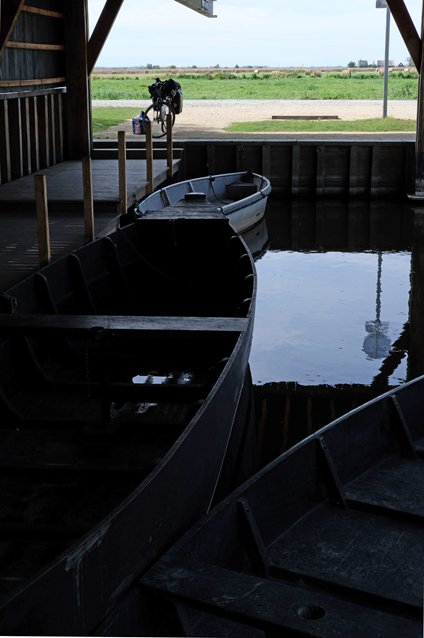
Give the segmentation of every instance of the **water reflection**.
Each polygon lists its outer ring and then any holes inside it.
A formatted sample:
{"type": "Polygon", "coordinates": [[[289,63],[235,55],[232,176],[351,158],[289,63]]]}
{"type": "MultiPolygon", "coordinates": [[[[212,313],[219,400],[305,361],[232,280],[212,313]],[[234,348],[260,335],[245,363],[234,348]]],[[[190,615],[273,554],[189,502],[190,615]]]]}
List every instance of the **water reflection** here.
{"type": "Polygon", "coordinates": [[[389,327],[389,322],[381,320],[381,300],[382,288],[381,284],[382,266],[382,252],[378,251],[378,267],[376,297],[376,315],[375,320],[366,321],[365,326],[366,332],[368,333],[364,340],[363,350],[370,359],[381,359],[387,356],[389,352],[391,343],[390,339],[387,334],[389,327]]]}
{"type": "Polygon", "coordinates": [[[258,418],[264,461],[268,460],[306,435],[365,401],[410,378],[408,363],[408,340],[411,264],[411,247],[413,243],[414,211],[399,202],[370,201],[337,202],[279,201],[274,198],[268,204],[266,217],[269,239],[269,247],[257,263],[258,289],[254,336],[250,361],[255,391],[258,418]]]}

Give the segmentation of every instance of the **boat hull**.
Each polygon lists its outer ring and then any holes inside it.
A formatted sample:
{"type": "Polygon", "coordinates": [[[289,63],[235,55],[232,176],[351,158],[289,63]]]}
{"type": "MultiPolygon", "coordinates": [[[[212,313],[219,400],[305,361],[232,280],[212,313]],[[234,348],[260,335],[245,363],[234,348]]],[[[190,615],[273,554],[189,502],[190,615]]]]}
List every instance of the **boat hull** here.
{"type": "MultiPolygon", "coordinates": [[[[127,598],[132,596],[138,579],[157,558],[209,509],[215,494],[235,421],[242,407],[242,390],[247,371],[253,325],[255,290],[253,262],[243,242],[233,234],[224,219],[225,229],[217,233],[228,243],[237,263],[242,259],[243,269],[240,285],[249,287],[249,301],[242,306],[223,305],[224,317],[210,317],[209,310],[217,304],[207,297],[199,304],[200,316],[185,316],[184,309],[193,309],[191,296],[182,287],[181,298],[170,300],[171,316],[143,315],[121,316],[117,311],[125,306],[113,302],[112,296],[105,308],[112,312],[96,315],[70,314],[70,308],[81,296],[99,306],[105,282],[98,280],[98,273],[88,273],[93,264],[88,248],[79,261],[79,274],[73,273],[74,280],[65,281],[63,275],[69,269],[69,261],[44,269],[34,283],[32,279],[8,292],[13,314],[0,314],[0,330],[3,336],[2,366],[10,355],[10,340],[34,341],[39,337],[75,339],[72,344],[75,349],[89,333],[95,342],[113,340],[113,356],[154,351],[151,344],[157,340],[158,348],[168,347],[174,358],[184,357],[188,347],[211,353],[219,349],[226,355],[205,396],[193,402],[191,416],[181,433],[163,456],[155,460],[153,469],[116,505],[83,535],[69,544],[55,557],[4,597],[0,609],[0,629],[3,634],[36,635],[87,635],[95,632],[127,598]],[[81,281],[80,269],[86,267],[85,286],[75,294],[74,281],[81,281]],[[46,304],[66,311],[47,315],[39,309],[46,304]],[[56,287],[62,291],[54,300],[56,287]],[[173,313],[177,308],[181,312],[177,318],[173,313]]],[[[173,242],[186,244],[188,228],[185,223],[181,235],[173,222],[162,222],[143,220],[138,223],[138,235],[130,228],[119,231],[97,247],[94,262],[102,260],[103,246],[114,245],[114,251],[130,243],[130,249],[120,263],[129,274],[138,258],[152,270],[151,255],[144,259],[134,245],[135,237],[139,235],[155,251],[155,245],[149,238],[151,224],[162,225],[162,237],[169,235],[173,242]]],[[[36,413],[38,418],[21,417],[19,404],[7,399],[5,390],[0,397],[4,420],[19,431],[39,427],[55,429],[47,411],[36,413]]],[[[65,414],[62,423],[56,412],[53,420],[60,427],[67,428],[71,419],[65,414]]],[[[35,477],[46,472],[51,482],[54,468],[36,467],[35,477]]],[[[106,391],[122,396],[122,384],[116,383],[106,391]]],[[[52,541],[56,526],[49,524],[46,543],[52,541]]],[[[34,547],[42,541],[30,537],[31,531],[26,529],[27,539],[34,547]]],[[[158,294],[157,309],[165,309],[168,305],[158,294]]],[[[100,424],[106,431],[112,422],[109,413],[106,422],[100,424]]],[[[32,474],[28,463],[22,467],[22,474],[32,474]]],[[[96,467],[81,469],[94,477],[96,467]]],[[[194,237],[206,226],[195,224],[194,237]]],[[[133,399],[138,390],[131,386],[127,391],[133,399]]],[[[95,458],[103,454],[95,440],[95,458]]],[[[113,459],[113,445],[107,453],[109,465],[113,459]]],[[[222,220],[212,220],[209,233],[222,220]]],[[[91,394],[102,390],[92,383],[91,394]]],[[[92,454],[85,440],[84,454],[92,454]]],[[[143,391],[154,392],[156,388],[149,385],[143,391]]],[[[100,403],[103,413],[105,397],[103,392],[100,403]]],[[[43,528],[39,526],[37,534],[42,538],[43,528]]],[[[217,291],[225,284],[216,281],[217,291]]],[[[202,263],[205,270],[210,256],[202,263]]],[[[108,356],[100,359],[106,366],[108,356]]],[[[67,468],[68,474],[79,468],[67,468]]],[[[117,271],[115,254],[113,272],[117,271]]],[[[13,472],[19,471],[20,460],[13,472]]],[[[224,269],[218,279],[225,277],[224,269]]]]}
{"type": "Polygon", "coordinates": [[[264,217],[268,196],[271,191],[271,184],[266,177],[252,173],[246,178],[246,172],[237,172],[192,179],[176,183],[163,188],[144,199],[137,207],[137,215],[147,215],[168,209],[168,214],[172,211],[177,215],[184,211],[189,214],[193,203],[198,211],[213,209],[228,217],[230,224],[236,232],[243,233],[260,222],[264,217]],[[205,195],[202,201],[201,195],[205,195]]]}
{"type": "Polygon", "coordinates": [[[422,502],[424,431],[422,418],[424,381],[421,377],[357,409],[307,438],[267,466],[227,498],[159,560],[142,579],[143,585],[161,599],[164,610],[173,604],[174,615],[163,616],[164,624],[158,632],[201,636],[222,635],[258,637],[268,635],[371,637],[420,636],[422,631],[422,577],[424,562],[422,550],[423,508],[422,502]]]}

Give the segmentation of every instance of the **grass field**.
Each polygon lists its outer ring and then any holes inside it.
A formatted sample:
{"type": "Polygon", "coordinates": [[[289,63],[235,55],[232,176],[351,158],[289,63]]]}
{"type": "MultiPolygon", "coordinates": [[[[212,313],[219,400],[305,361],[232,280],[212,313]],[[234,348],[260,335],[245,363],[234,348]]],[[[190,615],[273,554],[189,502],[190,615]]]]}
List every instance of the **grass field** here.
{"type": "MultiPolygon", "coordinates": [[[[177,71],[160,69],[151,74],[141,73],[94,73],[92,77],[92,98],[97,100],[108,99],[126,99],[149,100],[148,86],[158,75],[163,79],[172,77],[181,83],[184,99],[215,99],[219,100],[230,99],[293,99],[308,100],[321,99],[332,100],[383,99],[383,76],[377,71],[351,73],[347,71],[333,72],[305,72],[301,71],[281,72],[230,72],[218,71],[203,73],[182,73],[177,71]]],[[[395,70],[391,72],[389,78],[389,100],[416,99],[418,89],[418,76],[416,72],[395,70]]]]}
{"type": "Polygon", "coordinates": [[[271,120],[251,122],[241,122],[230,125],[225,130],[231,132],[343,132],[414,132],[416,128],[415,120],[399,119],[387,117],[388,118],[368,119],[363,119],[351,121],[345,120],[317,120],[313,121],[309,120],[271,120]]]}
{"type": "Polygon", "coordinates": [[[132,107],[117,107],[105,108],[92,108],[92,129],[94,134],[101,132],[113,126],[116,126],[137,115],[136,110],[132,107]]]}

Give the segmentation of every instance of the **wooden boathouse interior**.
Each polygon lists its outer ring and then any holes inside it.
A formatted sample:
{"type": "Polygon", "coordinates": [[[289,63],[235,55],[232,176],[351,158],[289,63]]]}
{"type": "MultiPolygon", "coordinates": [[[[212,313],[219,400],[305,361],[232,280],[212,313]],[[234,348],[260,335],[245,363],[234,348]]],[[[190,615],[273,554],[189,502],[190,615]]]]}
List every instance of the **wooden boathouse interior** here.
{"type": "MultiPolygon", "coordinates": [[[[37,201],[47,202],[52,232],[51,253],[41,257],[41,262],[81,243],[106,228],[118,214],[123,214],[148,192],[168,180],[250,168],[268,176],[272,181],[274,191],[290,196],[401,196],[413,192],[421,192],[422,138],[422,99],[418,100],[417,144],[394,139],[326,140],[260,140],[214,141],[186,140],[172,150],[172,142],[155,144],[153,165],[148,176],[146,157],[153,152],[139,141],[108,143],[93,140],[91,126],[90,76],[119,11],[125,11],[125,0],[105,0],[102,12],[90,35],[88,20],[89,0],[1,0],[0,11],[0,206],[2,274],[0,280],[3,288],[38,266],[34,238],[36,197],[34,176],[43,173],[44,181],[38,180],[37,201]],[[125,169],[118,161],[119,154],[126,156],[125,169]]],[[[417,70],[422,68],[422,43],[403,0],[388,0],[388,4],[417,70]]],[[[208,16],[213,16],[212,3],[197,0],[177,1],[208,16]]]]}
{"type": "MultiPolygon", "coordinates": [[[[424,111],[421,82],[418,97],[416,142],[384,137],[362,136],[356,139],[332,138],[273,139],[201,140],[179,140],[169,157],[169,139],[155,144],[151,174],[146,161],[151,152],[143,141],[121,139],[115,142],[93,139],[91,124],[90,76],[119,11],[125,11],[125,0],[105,0],[102,13],[90,36],[88,28],[88,0],[0,0],[0,292],[17,283],[44,263],[82,245],[110,228],[150,191],[171,180],[249,169],[267,176],[272,181],[273,193],[292,198],[376,198],[405,199],[408,194],[424,199],[424,111]],[[125,164],[124,195],[122,189],[122,156],[125,164]]],[[[423,42],[410,17],[406,0],[386,0],[415,65],[421,74],[424,69],[423,42]]],[[[309,412],[318,404],[325,403],[326,416],[331,419],[361,402],[366,394],[362,387],[354,397],[349,389],[339,389],[338,399],[327,397],[325,388],[304,389],[309,412]]],[[[274,387],[274,395],[265,397],[260,389],[257,394],[261,421],[265,412],[295,412],[295,399],[290,388],[284,388],[284,395],[274,387]]],[[[202,12],[202,0],[175,0],[202,12]]],[[[417,326],[422,324],[421,314],[416,311],[417,326]]],[[[418,366],[424,372],[423,356],[418,366]]],[[[307,435],[315,428],[311,421],[307,435]]],[[[283,450],[286,440],[277,443],[283,450]]]]}
{"type": "MultiPolygon", "coordinates": [[[[124,140],[126,184],[124,199],[120,190],[119,156],[122,151],[122,141],[94,140],[91,128],[90,76],[119,11],[125,11],[125,0],[104,0],[103,10],[89,37],[88,12],[89,0],[0,0],[0,285],[3,291],[22,279],[44,262],[68,252],[115,225],[118,217],[127,211],[149,191],[146,163],[146,145],[144,140],[124,140]],[[38,179],[45,188],[37,195],[48,207],[48,226],[37,221],[35,184],[38,179]],[[92,226],[87,225],[84,186],[92,191],[92,226]],[[39,232],[49,238],[49,248],[39,251],[39,232]],[[85,182],[87,165],[92,179],[85,182]]],[[[422,193],[423,153],[423,105],[421,84],[419,88],[416,141],[360,135],[357,139],[293,137],[236,139],[179,140],[169,163],[167,140],[155,143],[151,189],[167,181],[250,168],[271,179],[274,194],[292,198],[341,198],[402,199],[409,193],[422,193]]],[[[386,0],[413,61],[420,73],[424,63],[422,43],[403,0],[386,0]]],[[[177,1],[211,17],[213,5],[197,0],[177,1]]],[[[328,418],[335,415],[334,409],[329,409],[328,418]]]]}

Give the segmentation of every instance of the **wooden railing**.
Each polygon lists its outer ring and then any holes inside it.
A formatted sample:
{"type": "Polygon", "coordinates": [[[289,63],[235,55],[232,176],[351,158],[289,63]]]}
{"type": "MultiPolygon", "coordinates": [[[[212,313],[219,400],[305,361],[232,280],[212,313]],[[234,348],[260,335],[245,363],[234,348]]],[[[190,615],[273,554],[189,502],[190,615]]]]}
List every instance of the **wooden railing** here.
{"type": "Polygon", "coordinates": [[[64,137],[63,119],[64,101],[66,89],[62,87],[41,90],[0,93],[0,151],[0,183],[4,183],[33,173],[63,161],[65,144],[64,137]]]}

